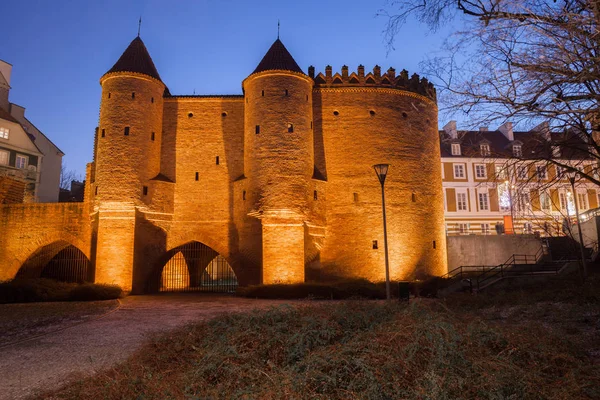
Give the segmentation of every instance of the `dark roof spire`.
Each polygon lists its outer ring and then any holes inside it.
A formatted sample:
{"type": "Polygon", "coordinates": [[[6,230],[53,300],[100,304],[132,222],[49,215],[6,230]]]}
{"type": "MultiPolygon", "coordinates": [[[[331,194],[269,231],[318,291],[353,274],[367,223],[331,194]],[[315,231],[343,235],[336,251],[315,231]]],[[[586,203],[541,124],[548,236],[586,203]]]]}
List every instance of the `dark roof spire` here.
{"type": "Polygon", "coordinates": [[[120,72],[134,72],[144,74],[154,78],[162,82],[157,70],[141,38],[138,36],[133,40],[114,65],[107,73],[120,72]]]}
{"type": "Polygon", "coordinates": [[[140,34],[142,19],[140,15],[138,26],[138,32],[137,37],[140,37],[140,34]]]}
{"type": "Polygon", "coordinates": [[[253,73],[256,73],[269,70],[284,70],[302,73],[303,72],[298,65],[281,41],[277,38],[254,71],[253,73]]]}
{"type": "Polygon", "coordinates": [[[280,21],[278,18],[278,27],[277,38],[279,41],[280,35],[280,21]]]}

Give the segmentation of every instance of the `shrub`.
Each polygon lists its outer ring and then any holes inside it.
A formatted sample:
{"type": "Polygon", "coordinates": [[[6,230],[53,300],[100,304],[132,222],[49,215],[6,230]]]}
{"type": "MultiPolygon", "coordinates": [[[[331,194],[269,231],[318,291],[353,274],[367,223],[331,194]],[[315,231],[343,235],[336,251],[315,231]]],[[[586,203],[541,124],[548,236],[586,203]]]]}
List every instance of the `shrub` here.
{"type": "Polygon", "coordinates": [[[122,292],[121,288],[115,285],[107,285],[88,283],[79,284],[62,282],[54,280],[40,278],[42,279],[15,279],[10,281],[0,282],[0,304],[11,303],[39,302],[52,301],[89,301],[115,299],[121,296],[122,292]]]}

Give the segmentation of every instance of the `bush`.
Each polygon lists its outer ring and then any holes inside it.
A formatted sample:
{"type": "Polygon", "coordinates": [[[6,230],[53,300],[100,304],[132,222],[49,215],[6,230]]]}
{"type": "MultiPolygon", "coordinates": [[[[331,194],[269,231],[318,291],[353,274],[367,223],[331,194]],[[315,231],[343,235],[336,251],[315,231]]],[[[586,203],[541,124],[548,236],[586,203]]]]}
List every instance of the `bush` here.
{"type": "MultiPolygon", "coordinates": [[[[238,288],[237,294],[244,297],[270,299],[299,299],[303,298],[324,299],[330,299],[334,300],[354,298],[385,299],[386,295],[385,286],[385,282],[374,283],[367,280],[347,280],[329,283],[307,283],[285,284],[258,285],[238,288]]],[[[392,294],[397,295],[397,284],[392,282],[392,294]]]]}
{"type": "Polygon", "coordinates": [[[89,283],[82,284],[61,282],[54,279],[16,279],[4,282],[0,282],[0,304],[13,303],[56,301],[89,301],[115,299],[122,295],[122,291],[120,287],[115,285],[108,285],[89,283]]]}

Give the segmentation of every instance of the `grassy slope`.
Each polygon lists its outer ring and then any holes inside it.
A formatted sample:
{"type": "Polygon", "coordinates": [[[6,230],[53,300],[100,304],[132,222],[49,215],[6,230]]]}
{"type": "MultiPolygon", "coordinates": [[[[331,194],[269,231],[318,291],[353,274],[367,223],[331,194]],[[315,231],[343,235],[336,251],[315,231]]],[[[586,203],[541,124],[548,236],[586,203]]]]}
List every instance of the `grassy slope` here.
{"type": "Polygon", "coordinates": [[[76,382],[57,392],[41,395],[47,398],[117,399],[126,398],[160,399],[177,398],[228,399],[232,398],[257,399],[395,399],[399,398],[420,399],[472,398],[483,399],[561,399],[600,398],[600,371],[590,351],[600,344],[600,299],[597,279],[584,288],[556,283],[531,295],[531,289],[508,293],[457,296],[446,301],[423,300],[406,305],[369,301],[355,301],[280,308],[246,314],[224,316],[179,330],[151,341],[124,364],[88,379],[76,382]]]}

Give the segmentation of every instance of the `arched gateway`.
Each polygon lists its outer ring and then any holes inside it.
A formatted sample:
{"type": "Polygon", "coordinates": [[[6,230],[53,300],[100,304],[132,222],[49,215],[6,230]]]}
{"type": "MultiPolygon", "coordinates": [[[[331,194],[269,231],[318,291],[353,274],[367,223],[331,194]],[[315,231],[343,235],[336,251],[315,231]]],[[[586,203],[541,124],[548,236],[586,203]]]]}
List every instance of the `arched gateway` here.
{"type": "Polygon", "coordinates": [[[151,276],[148,289],[149,292],[188,292],[192,291],[203,292],[215,292],[222,293],[235,292],[238,284],[236,275],[226,259],[216,251],[202,243],[194,241],[177,247],[168,252],[161,258],[155,271],[151,276]]]}
{"type": "Polygon", "coordinates": [[[67,282],[94,282],[93,270],[90,266],[90,261],[82,251],[76,247],[65,241],[56,241],[40,248],[31,255],[23,264],[17,273],[15,278],[47,278],[67,282]]]}

